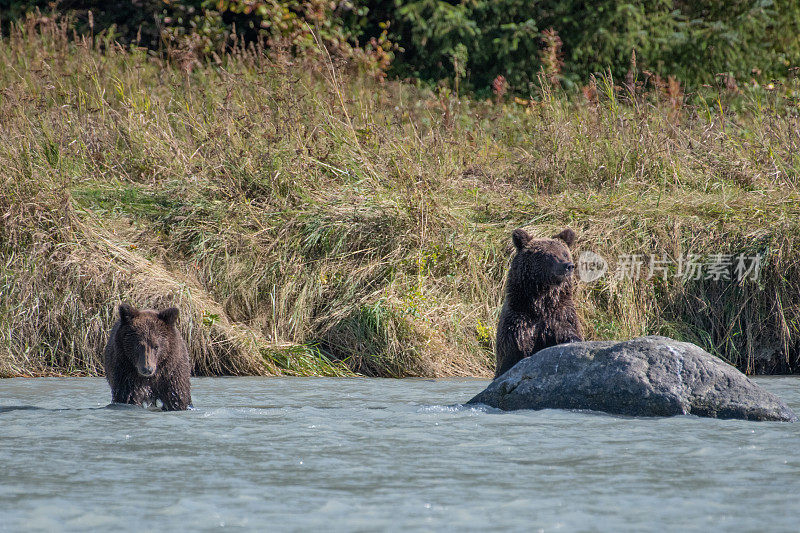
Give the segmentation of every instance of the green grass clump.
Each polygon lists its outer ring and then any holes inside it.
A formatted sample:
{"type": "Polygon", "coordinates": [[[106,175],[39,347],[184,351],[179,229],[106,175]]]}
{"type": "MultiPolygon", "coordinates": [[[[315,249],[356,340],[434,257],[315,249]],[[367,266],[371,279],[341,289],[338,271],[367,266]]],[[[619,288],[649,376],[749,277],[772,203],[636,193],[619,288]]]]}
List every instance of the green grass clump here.
{"type": "Polygon", "coordinates": [[[178,305],[197,374],[383,375],[402,376],[491,375],[492,345],[510,251],[509,232],[520,225],[544,237],[569,224],[579,233],[578,251],[591,250],[613,260],[622,254],[763,253],[762,276],[757,282],[604,279],[578,288],[579,308],[588,338],[605,339],[659,333],[693,341],[748,371],[796,371],[800,354],[800,211],[797,107],[774,93],[739,94],[735,113],[722,104],[691,109],[673,95],[625,93],[612,85],[581,102],[544,88],[532,100],[519,103],[485,102],[432,93],[401,83],[382,83],[335,64],[238,49],[210,65],[167,61],[146,51],[69,40],[63,27],[44,21],[37,27],[19,28],[0,44],[0,166],[0,375],[98,374],[100,357],[119,300],[150,307],[178,305]]]}

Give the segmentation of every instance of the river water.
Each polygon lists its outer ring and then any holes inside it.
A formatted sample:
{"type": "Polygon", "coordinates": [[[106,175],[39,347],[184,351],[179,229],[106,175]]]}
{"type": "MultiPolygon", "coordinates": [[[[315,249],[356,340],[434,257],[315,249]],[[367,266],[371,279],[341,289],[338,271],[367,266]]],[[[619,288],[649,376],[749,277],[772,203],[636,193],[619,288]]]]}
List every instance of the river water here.
{"type": "MultiPolygon", "coordinates": [[[[703,419],[689,416],[660,419],[619,417],[595,413],[550,410],[503,413],[489,409],[460,406],[489,383],[484,380],[416,380],[297,378],[193,378],[194,411],[167,414],[130,406],[106,408],[111,396],[105,380],[89,378],[0,379],[0,531],[111,530],[386,530],[651,531],[800,531],[800,424],[703,419]]],[[[800,377],[758,378],[757,383],[782,397],[800,414],[800,377]]]]}

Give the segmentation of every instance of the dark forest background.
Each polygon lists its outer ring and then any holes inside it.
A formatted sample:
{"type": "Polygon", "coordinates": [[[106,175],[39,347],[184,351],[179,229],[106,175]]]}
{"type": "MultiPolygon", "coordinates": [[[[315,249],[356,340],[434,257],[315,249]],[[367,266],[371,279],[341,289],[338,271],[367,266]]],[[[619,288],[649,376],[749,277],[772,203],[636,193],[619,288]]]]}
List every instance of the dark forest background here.
{"type": "Polygon", "coordinates": [[[1,1],[4,26],[26,16],[46,16],[54,11],[71,14],[71,23],[78,34],[91,33],[126,45],[133,44],[157,50],[171,48],[187,49],[198,57],[215,57],[234,44],[261,42],[267,46],[290,47],[295,54],[318,53],[315,38],[321,41],[332,55],[350,60],[387,76],[414,79],[430,84],[446,84],[461,91],[488,93],[499,75],[510,90],[524,95],[541,75],[569,90],[595,74],[610,72],[616,78],[673,77],[690,91],[706,84],[723,83],[729,87],[744,83],[765,83],[790,77],[800,61],[800,3],[793,0],[682,1],[678,0],[580,2],[576,0],[464,0],[459,2],[439,0],[350,1],[300,0],[279,1],[239,0],[136,0],[110,1],[65,0],[58,2],[35,0],[1,1]]]}

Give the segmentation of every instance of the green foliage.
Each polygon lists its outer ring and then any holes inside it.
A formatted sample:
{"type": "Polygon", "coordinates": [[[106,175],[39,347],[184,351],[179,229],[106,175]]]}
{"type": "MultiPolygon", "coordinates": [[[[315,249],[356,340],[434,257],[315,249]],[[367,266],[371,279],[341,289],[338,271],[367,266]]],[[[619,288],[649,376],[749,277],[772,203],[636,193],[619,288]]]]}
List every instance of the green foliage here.
{"type": "MultiPolygon", "coordinates": [[[[151,48],[175,47],[199,56],[223,53],[235,44],[247,44],[263,39],[272,44],[279,43],[289,45],[294,53],[317,51],[314,34],[333,52],[348,58],[364,59],[364,51],[368,57],[375,47],[368,45],[358,50],[354,46],[361,22],[367,11],[366,7],[358,7],[347,1],[334,3],[324,0],[294,0],[272,1],[245,0],[135,0],[126,2],[89,0],[64,0],[56,5],[58,13],[69,13],[73,17],[72,25],[79,34],[111,33],[122,44],[137,44],[151,48]]],[[[25,18],[26,13],[49,13],[54,3],[50,0],[14,0],[4,18],[6,22],[25,18]]],[[[376,37],[382,32],[378,26],[376,37]]]]}
{"type": "MultiPolygon", "coordinates": [[[[218,55],[238,43],[264,42],[269,46],[288,46],[294,54],[317,53],[317,39],[335,56],[347,58],[380,74],[391,66],[392,74],[436,83],[446,79],[455,87],[488,94],[494,79],[502,75],[514,93],[527,95],[543,69],[549,81],[569,88],[586,81],[590,75],[610,71],[615,79],[622,79],[630,72],[641,80],[644,70],[665,79],[671,75],[692,91],[703,84],[713,84],[721,73],[727,85],[787,78],[791,67],[800,66],[800,4],[791,0],[736,0],[731,2],[670,0],[599,1],[557,0],[475,0],[465,1],[433,0],[355,1],[330,2],[326,0],[137,0],[130,2],[63,0],[57,9],[73,13],[78,33],[107,33],[123,43],[137,43],[152,48],[175,47],[196,57],[218,55]]],[[[13,20],[36,8],[48,10],[49,0],[14,0],[5,18],[13,20]]]]}
{"type": "Polygon", "coordinates": [[[455,3],[442,0],[395,1],[395,11],[382,14],[394,22],[391,36],[405,51],[394,65],[398,73],[434,80],[454,77],[450,59],[459,46],[466,47],[468,79],[473,88],[486,90],[497,75],[503,75],[516,91],[528,91],[529,84],[536,81],[548,48],[545,31],[553,29],[563,43],[563,82],[569,85],[586,80],[589,74],[610,71],[618,78],[623,78],[631,67],[631,57],[635,50],[638,70],[647,70],[665,77],[672,75],[692,87],[713,82],[717,73],[728,73],[741,80],[747,80],[754,71],[768,77],[786,78],[788,67],[800,64],[800,45],[797,40],[800,6],[788,0],[742,0],[734,2],[657,0],[632,2],[557,0],[535,2],[522,0],[482,0],[455,3]]]}
{"type": "Polygon", "coordinates": [[[397,9],[392,20],[395,29],[392,35],[405,50],[401,63],[395,65],[397,71],[431,80],[450,78],[453,74],[453,58],[466,60],[470,85],[487,88],[496,75],[502,74],[517,86],[534,79],[538,68],[539,28],[535,19],[531,18],[530,3],[522,0],[454,3],[438,0],[420,0],[411,2],[396,2],[397,9]]]}

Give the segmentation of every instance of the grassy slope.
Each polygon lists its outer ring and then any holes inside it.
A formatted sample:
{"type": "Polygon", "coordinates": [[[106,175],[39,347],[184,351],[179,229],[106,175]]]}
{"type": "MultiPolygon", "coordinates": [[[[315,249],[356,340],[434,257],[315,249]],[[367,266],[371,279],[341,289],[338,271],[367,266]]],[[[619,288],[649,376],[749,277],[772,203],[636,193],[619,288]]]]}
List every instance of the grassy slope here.
{"type": "Polygon", "coordinates": [[[243,52],[224,59],[225,68],[196,66],[190,73],[139,51],[99,51],[70,42],[51,25],[38,34],[29,29],[0,44],[0,252],[0,375],[63,373],[95,374],[116,303],[124,299],[140,306],[178,305],[198,374],[254,374],[489,375],[493,359],[491,350],[509,252],[508,232],[521,225],[544,237],[568,224],[579,232],[579,247],[612,258],[624,253],[767,253],[760,282],[604,280],[579,287],[578,302],[588,337],[600,339],[659,333],[693,341],[749,371],[797,371],[800,354],[800,155],[797,114],[768,92],[753,93],[738,114],[718,104],[678,109],[654,96],[623,104],[612,89],[595,104],[573,102],[545,91],[534,105],[493,104],[433,95],[399,83],[380,84],[322,61],[315,63],[243,52]]]}

